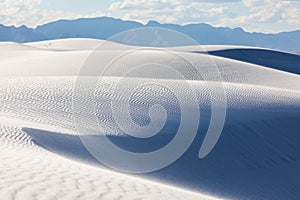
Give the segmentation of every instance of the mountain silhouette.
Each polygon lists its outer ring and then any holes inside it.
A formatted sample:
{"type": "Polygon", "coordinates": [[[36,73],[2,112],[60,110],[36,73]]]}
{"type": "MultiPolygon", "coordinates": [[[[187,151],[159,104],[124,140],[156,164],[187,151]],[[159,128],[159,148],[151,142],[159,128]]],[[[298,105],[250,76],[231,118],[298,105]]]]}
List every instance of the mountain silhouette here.
{"type": "MultiPolygon", "coordinates": [[[[155,27],[171,29],[187,35],[202,45],[233,45],[254,46],[292,52],[300,52],[300,45],[296,42],[300,40],[300,30],[288,32],[284,32],[275,34],[255,33],[246,32],[241,28],[214,27],[210,25],[202,23],[198,24],[179,25],[173,24],[161,24],[155,21],[149,21],[146,25],[132,21],[125,21],[118,19],[107,17],[100,17],[98,18],[86,18],[71,20],[62,20],[56,21],[39,26],[34,29],[25,26],[17,27],[0,25],[0,41],[9,41],[22,43],[54,39],[73,38],[83,38],[108,39],[114,35],[119,33],[137,28],[155,27]]],[[[135,45],[148,46],[142,38],[134,40],[138,43],[135,45]]],[[[118,42],[125,43],[122,40],[118,42]]]]}

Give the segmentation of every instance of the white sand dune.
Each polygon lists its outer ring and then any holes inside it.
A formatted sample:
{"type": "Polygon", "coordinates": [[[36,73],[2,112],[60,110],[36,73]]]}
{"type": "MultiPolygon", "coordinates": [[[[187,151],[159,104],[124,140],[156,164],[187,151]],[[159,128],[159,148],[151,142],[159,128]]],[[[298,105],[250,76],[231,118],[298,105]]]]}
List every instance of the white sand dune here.
{"type": "MultiPolygon", "coordinates": [[[[285,61],[276,67],[268,66],[277,60],[279,52],[263,49],[269,55],[266,65],[255,64],[256,56],[262,49],[252,48],[247,58],[247,52],[238,58],[232,58],[230,52],[242,48],[224,46],[204,47],[208,52],[227,51],[226,55],[208,55],[194,47],[171,48],[176,54],[193,62],[199,71],[212,80],[215,75],[210,66],[213,60],[221,75],[226,96],[227,115],[223,132],[219,141],[211,153],[204,159],[198,159],[198,152],[210,119],[210,95],[207,88],[214,89],[216,82],[212,81],[208,83],[192,75],[187,81],[164,78],[159,80],[177,85],[179,94],[185,83],[189,83],[197,95],[201,112],[200,129],[193,144],[183,156],[167,168],[154,172],[137,176],[121,174],[106,168],[98,163],[82,144],[79,135],[86,134],[84,130],[94,129],[83,123],[83,132],[79,132],[74,123],[74,114],[83,118],[87,116],[83,110],[73,110],[74,85],[82,64],[94,48],[102,42],[98,40],[80,39],[68,39],[24,44],[0,43],[0,67],[1,71],[0,88],[0,199],[185,199],[299,199],[300,183],[299,161],[300,143],[299,127],[300,117],[300,79],[296,72],[292,74],[290,69],[298,58],[291,54],[284,54],[285,61]]],[[[120,78],[107,76],[103,79],[106,84],[98,84],[95,91],[97,116],[103,130],[103,134],[107,134],[123,148],[138,151],[149,150],[145,143],[135,144],[135,140],[128,139],[116,126],[109,110],[109,100],[122,98],[113,93],[111,89],[120,78]]],[[[120,59],[119,64],[130,70],[134,66],[157,61],[166,65],[170,64],[188,74],[187,68],[181,68],[182,62],[179,58],[174,58],[156,48],[140,51],[120,59]]],[[[150,108],[143,93],[134,97],[132,101],[136,109],[134,114],[142,120],[148,119],[144,111],[150,108]]],[[[126,51],[135,48],[108,42],[101,50],[105,58],[109,59],[113,51],[126,51]]],[[[149,141],[150,146],[159,147],[169,142],[174,127],[170,125],[157,140],[149,141]]],[[[157,69],[149,68],[145,73],[126,78],[127,83],[134,83],[143,80],[158,81],[150,75],[157,69]]],[[[160,97],[171,95],[158,89],[153,91],[152,97],[163,100],[166,106],[177,111],[176,102],[160,97]]],[[[129,99],[122,99],[121,104],[129,104],[129,99]]],[[[176,114],[170,118],[176,122],[176,114]]],[[[167,78],[168,73],[160,72],[167,78]]],[[[296,65],[292,70],[299,70],[296,65]]]]}

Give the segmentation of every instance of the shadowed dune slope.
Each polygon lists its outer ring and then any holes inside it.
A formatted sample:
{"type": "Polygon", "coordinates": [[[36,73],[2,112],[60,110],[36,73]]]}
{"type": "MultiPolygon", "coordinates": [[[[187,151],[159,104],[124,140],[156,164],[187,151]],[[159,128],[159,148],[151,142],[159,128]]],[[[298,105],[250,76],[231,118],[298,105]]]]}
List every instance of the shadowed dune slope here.
{"type": "Polygon", "coordinates": [[[237,60],[241,61],[255,64],[271,68],[288,72],[298,74],[299,76],[300,72],[300,56],[295,54],[291,54],[287,53],[274,51],[270,50],[256,49],[229,49],[231,50],[227,50],[211,51],[207,54],[223,57],[237,60]]]}

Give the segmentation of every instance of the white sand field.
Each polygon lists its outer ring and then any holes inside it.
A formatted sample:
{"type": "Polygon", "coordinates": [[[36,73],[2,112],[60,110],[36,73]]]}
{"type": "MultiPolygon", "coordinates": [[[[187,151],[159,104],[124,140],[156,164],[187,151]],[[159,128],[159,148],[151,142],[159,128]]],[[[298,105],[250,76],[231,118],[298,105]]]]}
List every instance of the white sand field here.
{"type": "MultiPolygon", "coordinates": [[[[183,84],[188,83],[196,94],[201,112],[200,128],[197,133],[196,142],[173,164],[156,172],[136,175],[117,172],[102,165],[89,153],[80,140],[80,136],[90,133],[94,128],[84,123],[92,113],[86,114],[84,110],[74,109],[74,101],[84,104],[86,100],[78,98],[84,94],[73,94],[85,90],[74,90],[78,74],[86,58],[103,41],[87,39],[66,39],[22,44],[0,42],[0,199],[158,199],[282,199],[297,200],[300,196],[300,78],[294,66],[298,58],[291,54],[250,47],[219,46],[187,47],[169,48],[180,57],[190,59],[209,82],[191,76],[185,81],[169,78],[166,71],[161,71],[159,82],[176,85],[178,93],[182,93],[183,84]],[[226,115],[224,128],[220,139],[213,150],[203,159],[198,159],[198,152],[210,119],[211,96],[208,90],[214,90],[220,83],[223,87],[226,97],[226,115]],[[234,59],[227,53],[238,49],[251,49],[251,54],[243,53],[247,60],[241,56],[234,59]],[[212,60],[217,67],[223,82],[214,81],[215,74],[210,65],[212,60]],[[256,56],[264,56],[264,52],[269,58],[263,65],[255,64],[256,56]],[[82,117],[81,132],[75,124],[75,115],[82,117]],[[203,49],[209,52],[226,51],[226,55],[208,55],[203,49]],[[279,66],[273,63],[283,55],[279,66]]],[[[99,137],[107,134],[127,148],[134,148],[140,152],[148,148],[144,146],[134,146],[131,141],[123,141],[127,136],[117,128],[109,109],[111,100],[117,100],[123,106],[131,102],[136,108],[137,121],[147,119],[148,114],[142,111],[148,108],[146,91],[130,100],[112,92],[112,88],[121,77],[115,76],[105,76],[102,83],[95,88],[96,110],[95,114],[102,130],[97,133],[99,137]]],[[[121,59],[116,65],[121,63],[128,70],[146,63],[157,62],[177,68],[188,74],[187,68],[181,68],[182,63],[179,58],[173,58],[157,49],[140,50],[121,59]]],[[[113,53],[132,50],[134,47],[108,42],[101,48],[101,52],[108,61],[113,53]]],[[[152,76],[157,68],[147,68],[146,72],[126,78],[128,85],[146,80],[154,82],[159,80],[152,76]]],[[[171,94],[158,89],[149,94],[154,98],[161,99],[168,108],[176,110],[176,102],[167,99],[171,94]]],[[[167,141],[173,126],[169,126],[159,142],[167,141]]],[[[158,115],[152,115],[158,122],[162,120],[158,115]]],[[[189,106],[187,102],[183,102],[184,106],[189,106]]],[[[88,76],[93,77],[92,71],[88,76]]],[[[215,105],[221,107],[225,104],[215,105]]]]}

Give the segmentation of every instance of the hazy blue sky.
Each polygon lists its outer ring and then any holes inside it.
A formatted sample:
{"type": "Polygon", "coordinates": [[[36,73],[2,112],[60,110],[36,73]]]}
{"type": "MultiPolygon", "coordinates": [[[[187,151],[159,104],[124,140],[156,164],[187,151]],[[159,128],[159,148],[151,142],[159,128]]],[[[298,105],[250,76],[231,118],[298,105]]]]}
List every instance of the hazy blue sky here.
{"type": "Polygon", "coordinates": [[[71,19],[85,17],[109,16],[146,23],[150,20],[155,20],[164,23],[174,23],[178,24],[197,23],[208,23],[215,26],[236,27],[241,27],[248,31],[269,32],[277,32],[295,30],[300,29],[300,1],[294,0],[292,1],[280,0],[186,0],[88,0],[0,0],[0,24],[20,26],[24,24],[31,27],[35,26],[59,19],[71,19]]]}

